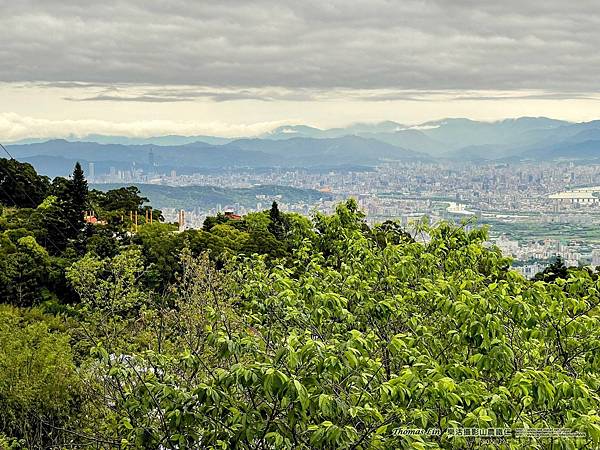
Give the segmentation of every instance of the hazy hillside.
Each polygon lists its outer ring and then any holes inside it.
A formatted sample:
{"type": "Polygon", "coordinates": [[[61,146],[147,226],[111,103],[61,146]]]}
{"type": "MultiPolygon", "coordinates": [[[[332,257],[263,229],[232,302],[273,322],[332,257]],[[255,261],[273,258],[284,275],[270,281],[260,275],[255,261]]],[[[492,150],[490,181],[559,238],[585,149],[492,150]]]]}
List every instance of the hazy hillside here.
{"type": "Polygon", "coordinates": [[[91,142],[72,142],[64,140],[52,140],[46,142],[21,145],[9,145],[10,150],[16,158],[20,158],[43,155],[73,159],[77,158],[92,161],[118,161],[143,165],[148,163],[150,154],[152,151],[154,160],[158,165],[196,165],[200,167],[219,167],[231,165],[245,166],[250,165],[268,165],[274,163],[268,155],[244,151],[234,146],[218,146],[200,142],[177,146],[133,145],[113,144],[102,144],[91,142]]]}
{"type": "Polygon", "coordinates": [[[330,138],[341,137],[349,135],[358,135],[378,133],[392,133],[407,128],[407,126],[391,121],[385,121],[374,123],[357,123],[344,127],[325,129],[321,129],[304,125],[286,125],[278,127],[271,131],[261,135],[260,138],[267,139],[289,139],[293,137],[322,138],[330,138]]]}
{"type": "Polygon", "coordinates": [[[360,123],[341,128],[321,129],[304,125],[281,126],[257,138],[242,138],[231,141],[223,138],[202,136],[206,141],[187,142],[195,137],[168,136],[143,139],[100,136],[89,136],[97,141],[123,143],[110,143],[58,140],[10,145],[10,151],[19,159],[30,162],[41,172],[52,176],[68,174],[75,161],[94,162],[98,173],[106,173],[111,166],[119,170],[129,170],[133,166],[146,170],[150,168],[150,158],[164,171],[175,169],[182,173],[220,168],[303,167],[311,168],[353,166],[376,166],[386,161],[439,158],[462,160],[489,160],[509,158],[544,159],[600,159],[600,121],[573,123],[545,118],[523,117],[494,122],[480,122],[467,119],[446,119],[409,127],[392,121],[370,124],[360,123]]]}
{"type": "Polygon", "coordinates": [[[519,149],[516,153],[520,156],[525,158],[544,159],[568,159],[572,160],[583,159],[595,159],[600,158],[600,121],[592,121],[590,122],[571,124],[559,127],[541,135],[538,132],[537,137],[542,137],[534,143],[519,149]]]}
{"type": "MultiPolygon", "coordinates": [[[[64,139],[70,142],[90,142],[104,144],[141,145],[146,145],[146,144],[163,146],[184,145],[201,141],[209,144],[220,145],[230,142],[235,139],[214,136],[198,135],[194,136],[172,135],[145,137],[136,137],[112,135],[94,134],[90,134],[82,137],[74,136],[69,136],[64,139]]],[[[38,138],[29,138],[9,143],[12,145],[29,144],[42,143],[48,141],[48,139],[38,138]]]]}
{"type": "Polygon", "coordinates": [[[91,142],[71,142],[64,140],[54,140],[38,143],[10,145],[9,149],[16,158],[31,163],[42,173],[54,176],[68,174],[77,160],[83,163],[94,162],[96,166],[96,173],[106,173],[111,166],[117,169],[129,169],[133,166],[147,171],[151,165],[151,160],[163,170],[177,169],[182,172],[189,172],[194,170],[233,167],[342,167],[351,165],[374,166],[386,160],[399,160],[429,157],[425,154],[397,147],[381,141],[353,136],[328,139],[298,138],[283,140],[251,139],[242,139],[222,145],[213,145],[202,142],[196,142],[184,145],[173,146],[106,144],[91,142]]]}
{"type": "MultiPolygon", "coordinates": [[[[269,185],[262,185],[249,188],[224,188],[212,186],[185,186],[179,187],[148,184],[133,184],[139,188],[142,195],[148,198],[151,204],[160,209],[165,208],[180,208],[190,210],[196,208],[210,209],[220,205],[224,208],[229,205],[239,204],[245,207],[256,207],[257,202],[262,202],[266,207],[270,206],[270,200],[280,196],[277,200],[286,203],[313,203],[321,198],[328,200],[333,199],[330,194],[311,189],[301,189],[287,186],[269,185]],[[265,195],[267,199],[256,198],[265,195]]],[[[132,185],[132,184],[95,184],[90,187],[104,191],[132,185]]]]}
{"type": "Polygon", "coordinates": [[[449,145],[434,139],[426,135],[423,131],[412,128],[402,129],[392,132],[361,132],[360,136],[379,140],[389,144],[406,148],[416,151],[427,153],[434,156],[444,153],[449,147],[449,145]]]}
{"type": "Polygon", "coordinates": [[[494,122],[480,122],[467,119],[445,119],[440,121],[428,122],[421,126],[425,135],[454,147],[463,147],[469,145],[500,144],[521,144],[527,141],[527,133],[533,130],[551,130],[567,124],[567,122],[545,118],[522,117],[517,119],[510,119],[494,122]]]}
{"type": "Polygon", "coordinates": [[[566,141],[558,144],[540,147],[528,152],[522,155],[536,159],[567,159],[571,160],[584,159],[596,159],[600,158],[600,140],[588,140],[581,142],[576,142],[566,141]]]}
{"type": "Polygon", "coordinates": [[[353,135],[373,139],[410,150],[429,154],[435,156],[457,158],[465,157],[484,158],[500,158],[513,155],[514,150],[552,137],[561,136],[561,130],[567,130],[571,123],[547,118],[523,117],[515,119],[509,119],[493,122],[483,122],[460,118],[452,118],[432,121],[417,125],[404,125],[396,122],[388,121],[371,124],[356,124],[341,128],[321,129],[300,125],[282,126],[260,137],[274,140],[289,139],[293,137],[318,138],[327,138],[353,135]],[[466,147],[468,151],[461,151],[466,147]]]}
{"type": "Polygon", "coordinates": [[[421,158],[428,158],[428,155],[398,147],[373,139],[364,138],[356,136],[343,136],[345,137],[320,139],[312,138],[294,138],[283,140],[272,140],[248,139],[238,140],[224,146],[226,148],[231,146],[251,151],[258,151],[281,158],[281,165],[310,167],[311,166],[346,164],[377,164],[385,160],[397,160],[421,158]]]}
{"type": "Polygon", "coordinates": [[[214,145],[221,145],[232,141],[234,139],[220,137],[203,135],[189,136],[171,135],[147,137],[148,138],[135,137],[100,135],[88,135],[78,139],[69,139],[74,141],[91,142],[110,144],[141,145],[148,144],[164,146],[171,146],[184,145],[199,142],[203,142],[214,145]]]}

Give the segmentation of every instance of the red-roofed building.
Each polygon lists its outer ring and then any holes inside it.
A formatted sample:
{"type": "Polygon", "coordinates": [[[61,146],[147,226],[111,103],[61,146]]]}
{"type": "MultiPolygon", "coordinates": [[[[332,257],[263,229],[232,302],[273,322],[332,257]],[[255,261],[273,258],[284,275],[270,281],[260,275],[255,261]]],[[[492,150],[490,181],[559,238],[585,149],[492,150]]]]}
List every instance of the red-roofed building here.
{"type": "Polygon", "coordinates": [[[89,224],[93,224],[106,225],[108,221],[103,220],[99,220],[95,215],[94,213],[89,213],[89,212],[84,215],[84,222],[89,224]]]}
{"type": "Polygon", "coordinates": [[[241,220],[242,218],[242,216],[235,214],[231,211],[225,211],[224,214],[225,217],[231,220],[241,220]]]}

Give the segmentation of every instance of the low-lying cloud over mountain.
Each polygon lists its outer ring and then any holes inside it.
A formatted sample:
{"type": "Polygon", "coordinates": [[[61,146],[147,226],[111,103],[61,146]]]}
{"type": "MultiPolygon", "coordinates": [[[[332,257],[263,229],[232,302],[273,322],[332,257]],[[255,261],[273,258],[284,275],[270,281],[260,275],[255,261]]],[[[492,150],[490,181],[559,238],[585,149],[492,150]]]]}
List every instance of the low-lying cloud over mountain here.
{"type": "Polygon", "coordinates": [[[145,138],[153,136],[175,135],[183,135],[187,136],[198,135],[224,136],[233,138],[244,136],[253,136],[266,132],[283,123],[281,121],[259,122],[248,125],[236,125],[220,122],[186,120],[182,121],[166,120],[141,120],[126,122],[120,122],[108,119],[104,120],[80,118],[72,119],[41,119],[36,117],[24,116],[14,113],[6,113],[0,112],[0,135],[4,142],[13,142],[25,139],[35,139],[46,140],[54,138],[79,139],[91,135],[115,135],[132,138],[145,138]]]}

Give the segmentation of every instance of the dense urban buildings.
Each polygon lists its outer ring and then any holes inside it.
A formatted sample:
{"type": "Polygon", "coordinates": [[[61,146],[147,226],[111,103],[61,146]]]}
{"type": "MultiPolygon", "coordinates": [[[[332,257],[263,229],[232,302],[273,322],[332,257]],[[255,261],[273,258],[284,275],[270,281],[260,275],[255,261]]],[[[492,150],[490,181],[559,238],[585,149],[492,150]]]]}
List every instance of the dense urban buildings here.
{"type": "MultiPolygon", "coordinates": [[[[595,230],[600,222],[600,210],[594,187],[600,185],[600,165],[568,162],[440,162],[406,162],[385,164],[371,169],[362,167],[330,170],[292,169],[232,169],[190,174],[147,172],[133,167],[128,171],[109,170],[106,174],[95,174],[95,183],[133,183],[175,186],[212,186],[234,188],[249,188],[259,185],[289,186],[323,192],[328,198],[311,202],[286,203],[278,196],[257,195],[254,204],[216,204],[211,208],[200,208],[191,200],[185,206],[187,227],[201,227],[206,216],[227,210],[241,214],[267,208],[273,200],[278,201],[282,210],[308,215],[315,211],[330,212],[338,201],[350,197],[356,198],[370,223],[399,218],[406,226],[426,215],[433,221],[444,219],[472,221],[490,226],[490,241],[515,259],[514,267],[527,275],[540,270],[557,255],[561,255],[568,265],[600,265],[600,234],[595,230]]],[[[176,221],[180,209],[158,204],[164,209],[167,220],[176,221]]]]}

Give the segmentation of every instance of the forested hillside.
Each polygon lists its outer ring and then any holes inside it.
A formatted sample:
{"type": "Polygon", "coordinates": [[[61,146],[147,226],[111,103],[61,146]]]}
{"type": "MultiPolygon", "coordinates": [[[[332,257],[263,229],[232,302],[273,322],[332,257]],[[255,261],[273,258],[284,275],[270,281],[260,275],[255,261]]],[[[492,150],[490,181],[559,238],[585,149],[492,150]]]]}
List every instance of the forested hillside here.
{"type": "Polygon", "coordinates": [[[417,234],[409,235],[396,221],[369,227],[353,199],[339,205],[334,215],[306,217],[280,212],[275,202],[270,209],[236,220],[222,215],[207,219],[203,229],[179,232],[132,187],[102,192],[90,190],[78,165],[69,179],[39,177],[30,165],[0,159],[0,448],[120,448],[124,449],[269,448],[393,449],[398,448],[597,448],[600,444],[600,282],[595,272],[575,268],[529,281],[509,269],[510,261],[495,248],[486,246],[486,230],[448,224],[417,223],[417,234]],[[581,433],[573,438],[523,437],[515,430],[565,428],[581,433]],[[460,436],[463,428],[507,428],[513,431],[499,440],[460,436]],[[403,434],[406,429],[441,430],[427,435],[403,434]]]}
{"type": "MultiPolygon", "coordinates": [[[[314,189],[306,189],[277,185],[258,185],[247,188],[232,188],[202,185],[182,186],[171,186],[151,184],[133,184],[148,198],[151,204],[160,208],[173,208],[190,210],[196,208],[208,210],[213,209],[217,205],[230,205],[237,204],[249,208],[255,208],[260,197],[277,198],[286,203],[298,203],[303,202],[311,204],[321,199],[330,200],[334,197],[330,193],[318,191],[314,189]]],[[[101,191],[112,190],[127,186],[119,184],[98,184],[93,186],[101,191]]]]}

